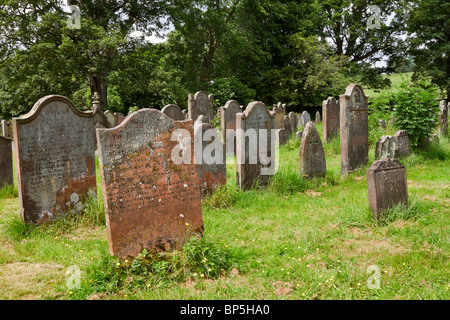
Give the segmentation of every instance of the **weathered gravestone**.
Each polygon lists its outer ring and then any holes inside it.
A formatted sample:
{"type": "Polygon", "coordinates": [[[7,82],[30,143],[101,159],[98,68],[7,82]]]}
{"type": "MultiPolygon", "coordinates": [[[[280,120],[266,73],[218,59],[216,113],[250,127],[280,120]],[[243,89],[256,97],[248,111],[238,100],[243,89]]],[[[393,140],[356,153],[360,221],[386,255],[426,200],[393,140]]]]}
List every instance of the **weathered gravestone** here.
{"type": "Polygon", "coordinates": [[[11,138],[10,131],[10,125],[7,120],[1,120],[2,130],[2,136],[6,138],[11,138]]]}
{"type": "Polygon", "coordinates": [[[310,179],[316,177],[324,177],[326,172],[326,163],[324,151],[321,140],[321,138],[313,122],[310,121],[306,126],[302,135],[299,156],[300,176],[310,179]]]}
{"type": "Polygon", "coordinates": [[[13,118],[13,124],[16,138],[14,145],[21,218],[28,223],[39,224],[69,213],[75,214],[84,209],[83,201],[90,192],[96,193],[95,143],[94,145],[93,116],[91,112],[79,112],[71,101],[64,96],[52,95],[41,99],[35,104],[30,112],[18,118],[13,118]]]}
{"type": "Polygon", "coordinates": [[[194,124],[194,133],[195,145],[194,149],[195,153],[195,162],[197,165],[202,195],[212,194],[219,186],[226,184],[226,164],[225,155],[223,149],[223,145],[213,125],[208,123],[203,123],[199,121],[194,124]]]}
{"type": "Polygon", "coordinates": [[[277,104],[273,106],[272,112],[275,113],[275,128],[278,129],[284,129],[284,118],[286,114],[285,109],[286,111],[286,104],[281,104],[283,103],[279,102],[277,104]]]}
{"type": "Polygon", "coordinates": [[[404,130],[400,130],[396,132],[395,133],[394,138],[397,144],[397,150],[395,156],[395,158],[404,157],[409,155],[410,154],[410,150],[409,137],[408,131],[404,130]]]}
{"type": "Polygon", "coordinates": [[[249,104],[243,113],[237,114],[237,135],[236,139],[237,143],[237,186],[242,189],[250,189],[255,183],[261,186],[267,183],[276,170],[276,147],[278,147],[278,131],[275,127],[275,114],[268,111],[264,103],[256,101],[249,104]]]}
{"type": "Polygon", "coordinates": [[[161,111],[162,113],[166,115],[170,118],[176,121],[183,121],[185,120],[185,116],[183,113],[181,108],[176,105],[172,104],[168,104],[170,105],[166,105],[161,111]]]}
{"type": "Polygon", "coordinates": [[[114,113],[115,116],[117,120],[116,119],[117,123],[116,126],[121,124],[124,121],[125,117],[122,113],[114,113]]]}
{"type": "Polygon", "coordinates": [[[301,120],[299,124],[303,126],[303,128],[306,128],[306,126],[310,121],[311,123],[311,118],[309,113],[307,111],[303,111],[303,113],[302,113],[300,118],[301,120]]]}
{"type": "Polygon", "coordinates": [[[398,147],[396,139],[392,136],[387,135],[383,135],[377,142],[376,144],[375,153],[375,159],[390,158],[395,158],[396,156],[397,151],[398,147]]]}
{"type": "Polygon", "coordinates": [[[296,139],[298,140],[302,140],[303,135],[303,131],[299,131],[297,132],[296,133],[296,139]]]}
{"type": "Polygon", "coordinates": [[[291,122],[288,116],[284,116],[284,129],[281,129],[279,132],[279,141],[280,145],[282,145],[286,144],[289,140],[291,133],[291,122]]]}
{"type": "Polygon", "coordinates": [[[442,100],[440,103],[439,107],[439,111],[438,120],[439,120],[438,133],[439,135],[443,136],[447,135],[448,131],[448,105],[446,100],[442,100]]]}
{"type": "Polygon", "coordinates": [[[213,100],[213,96],[211,95],[208,96],[204,91],[200,91],[194,94],[196,95],[189,94],[188,99],[188,113],[189,119],[196,120],[200,115],[204,115],[207,119],[208,122],[210,122],[214,119],[213,100]]]}
{"type": "Polygon", "coordinates": [[[317,111],[315,115],[315,123],[320,123],[321,121],[321,116],[319,111],[317,111]]]}
{"type": "Polygon", "coordinates": [[[114,113],[109,110],[108,110],[104,112],[104,115],[108,122],[108,128],[111,128],[116,126],[117,124],[117,119],[114,114],[114,113]]]}
{"type": "Polygon", "coordinates": [[[289,112],[288,116],[290,120],[291,124],[291,131],[296,131],[298,127],[299,123],[298,123],[296,114],[293,112],[289,112]]]}
{"type": "Polygon", "coordinates": [[[345,94],[340,96],[340,126],[341,138],[341,174],[344,175],[352,172],[359,167],[368,164],[368,96],[365,95],[361,86],[357,84],[350,84],[347,88],[345,94]]]}
{"type": "Polygon", "coordinates": [[[405,167],[395,158],[388,158],[386,159],[376,160],[367,171],[367,180],[369,204],[371,210],[376,219],[381,219],[383,211],[390,209],[396,205],[402,204],[408,207],[408,197],[406,171],[405,167]]]}
{"type": "Polygon", "coordinates": [[[193,161],[194,140],[193,135],[193,121],[176,121],[168,117],[156,109],[141,109],[129,115],[121,125],[111,129],[97,129],[101,175],[109,244],[111,253],[120,257],[130,256],[135,257],[144,249],[151,251],[168,251],[181,248],[190,235],[204,232],[202,213],[200,188],[197,168],[193,161]]]}
{"type": "Polygon", "coordinates": [[[240,106],[238,102],[234,100],[231,100],[226,102],[224,106],[220,108],[221,120],[221,133],[226,154],[235,154],[236,150],[236,115],[242,112],[242,106],[240,106]]]}
{"type": "Polygon", "coordinates": [[[7,185],[13,185],[13,171],[12,150],[12,140],[6,137],[0,136],[0,188],[7,185]]]}
{"type": "Polygon", "coordinates": [[[339,107],[334,97],[328,97],[328,99],[323,101],[322,108],[322,114],[323,118],[322,120],[323,132],[323,142],[325,143],[331,140],[331,138],[339,133],[339,107]]]}

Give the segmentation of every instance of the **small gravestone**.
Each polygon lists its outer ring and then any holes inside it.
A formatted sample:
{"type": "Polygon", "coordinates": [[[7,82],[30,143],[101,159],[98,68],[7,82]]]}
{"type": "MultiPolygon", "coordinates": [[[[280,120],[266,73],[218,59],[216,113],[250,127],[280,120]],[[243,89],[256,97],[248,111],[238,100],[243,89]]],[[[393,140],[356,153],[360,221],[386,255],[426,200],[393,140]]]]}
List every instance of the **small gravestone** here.
{"type": "Polygon", "coordinates": [[[275,114],[275,123],[276,129],[284,129],[284,119],[285,115],[286,105],[281,103],[282,102],[278,102],[278,104],[273,106],[272,112],[276,113],[275,114]]]}
{"type": "Polygon", "coordinates": [[[189,119],[196,120],[201,115],[205,115],[207,122],[211,122],[214,118],[213,101],[213,96],[211,95],[208,96],[204,91],[200,91],[194,94],[196,95],[189,94],[188,99],[188,115],[189,119]]]}
{"type": "Polygon", "coordinates": [[[407,156],[411,153],[410,152],[409,133],[405,130],[400,130],[395,133],[394,138],[396,142],[397,146],[397,151],[394,158],[398,158],[407,156]]]}
{"type": "Polygon", "coordinates": [[[216,131],[215,127],[211,124],[199,121],[194,124],[195,152],[195,162],[197,165],[199,177],[200,188],[203,195],[211,194],[220,186],[226,184],[226,163],[223,149],[223,145],[216,131]]]}
{"type": "Polygon", "coordinates": [[[249,104],[243,113],[237,114],[237,134],[236,139],[237,143],[237,186],[241,189],[249,189],[256,184],[261,186],[267,183],[272,175],[275,173],[276,163],[276,157],[277,137],[278,133],[275,127],[275,114],[268,111],[264,103],[256,101],[249,104]]]}
{"type": "Polygon", "coordinates": [[[307,111],[303,111],[302,115],[301,116],[301,126],[302,124],[303,128],[306,128],[306,126],[310,121],[311,123],[311,118],[309,113],[307,111]]]}
{"type": "Polygon", "coordinates": [[[129,115],[121,125],[111,129],[97,129],[97,135],[101,175],[109,245],[112,254],[121,257],[131,256],[135,257],[144,249],[151,251],[170,251],[174,249],[180,249],[190,236],[196,233],[202,234],[204,230],[202,214],[200,188],[197,168],[193,161],[194,140],[193,135],[193,121],[175,121],[158,110],[152,109],[141,109],[129,115]]]}
{"type": "Polygon", "coordinates": [[[13,118],[14,130],[17,138],[14,142],[15,157],[18,181],[18,188],[21,218],[27,223],[39,224],[70,213],[77,213],[84,208],[83,201],[92,191],[96,193],[96,179],[95,150],[93,124],[93,113],[79,111],[70,100],[62,96],[53,95],[44,97],[37,102],[29,113],[18,118],[13,118]]]}
{"type": "Polygon", "coordinates": [[[109,128],[115,127],[117,124],[117,119],[113,112],[112,112],[109,110],[108,110],[104,112],[105,118],[106,118],[108,122],[109,128]]]}
{"type": "Polygon", "coordinates": [[[339,133],[339,107],[334,97],[329,97],[328,99],[323,101],[322,108],[322,112],[323,120],[322,118],[323,136],[323,142],[325,143],[331,140],[331,138],[339,133]]]}
{"type": "Polygon", "coordinates": [[[344,175],[352,172],[361,166],[365,166],[368,162],[368,153],[369,149],[368,138],[368,96],[365,95],[361,86],[357,84],[350,84],[347,88],[345,94],[340,96],[340,110],[341,154],[341,174],[344,175]]]}
{"type": "Polygon", "coordinates": [[[439,111],[438,120],[439,124],[438,127],[438,134],[441,136],[446,136],[448,132],[448,105],[446,100],[442,100],[439,106],[439,111]]]}
{"type": "Polygon", "coordinates": [[[299,125],[298,121],[297,123],[297,118],[295,113],[293,112],[289,112],[288,116],[290,120],[291,124],[291,131],[296,131],[299,125]]]}
{"type": "Polygon", "coordinates": [[[315,123],[321,123],[321,116],[319,111],[317,111],[315,115],[315,123]]]}
{"type": "Polygon", "coordinates": [[[326,163],[324,151],[321,140],[321,138],[313,122],[310,121],[306,126],[302,135],[299,156],[300,176],[310,179],[316,177],[324,177],[326,172],[326,163]]]}
{"type": "Polygon", "coordinates": [[[243,107],[239,105],[237,101],[233,100],[229,100],[224,106],[220,108],[221,120],[221,132],[225,150],[226,154],[235,154],[236,150],[236,115],[242,112],[243,107]]]}
{"type": "Polygon", "coordinates": [[[161,111],[162,113],[166,115],[170,118],[176,121],[183,121],[185,120],[185,116],[182,111],[181,108],[176,105],[172,104],[168,104],[170,105],[166,105],[161,111]]]}
{"type": "Polygon", "coordinates": [[[0,136],[0,188],[1,188],[7,185],[14,185],[13,178],[13,172],[12,149],[12,140],[6,137],[0,136]]]}
{"type": "Polygon", "coordinates": [[[297,132],[296,133],[296,138],[297,140],[301,140],[303,135],[303,131],[299,131],[297,132]]]}
{"type": "Polygon", "coordinates": [[[375,159],[389,158],[393,158],[396,157],[398,147],[396,139],[392,136],[384,135],[377,141],[375,151],[375,159]]]}
{"type": "Polygon", "coordinates": [[[402,204],[408,207],[408,196],[406,171],[405,167],[395,158],[388,158],[386,159],[376,160],[367,171],[367,180],[369,204],[370,208],[374,215],[375,219],[381,219],[383,211],[390,209],[396,205],[402,204]]]}
{"type": "Polygon", "coordinates": [[[385,120],[381,119],[380,119],[378,123],[380,128],[382,129],[386,129],[386,124],[385,120]]]}
{"type": "Polygon", "coordinates": [[[291,124],[290,120],[288,116],[284,116],[284,129],[281,129],[279,132],[279,141],[280,145],[282,145],[286,144],[289,140],[291,133],[291,124]]]}

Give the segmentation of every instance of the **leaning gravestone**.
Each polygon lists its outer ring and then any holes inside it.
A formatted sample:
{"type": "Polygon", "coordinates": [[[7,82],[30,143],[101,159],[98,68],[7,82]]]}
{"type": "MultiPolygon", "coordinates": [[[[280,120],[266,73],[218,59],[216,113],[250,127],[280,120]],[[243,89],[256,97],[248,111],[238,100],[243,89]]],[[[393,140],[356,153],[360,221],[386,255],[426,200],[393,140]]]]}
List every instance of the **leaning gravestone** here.
{"type": "Polygon", "coordinates": [[[368,96],[365,95],[361,86],[357,84],[350,84],[347,88],[345,94],[340,96],[340,126],[341,138],[341,174],[344,175],[352,172],[359,167],[368,164],[368,96]]]}
{"type": "Polygon", "coordinates": [[[208,96],[204,91],[200,91],[194,94],[196,95],[189,94],[188,99],[188,113],[189,119],[196,120],[200,115],[204,115],[207,119],[208,122],[211,122],[214,118],[213,100],[213,96],[211,95],[208,96]]]}
{"type": "Polygon", "coordinates": [[[240,106],[238,102],[234,100],[231,100],[226,102],[224,106],[220,108],[221,122],[221,133],[224,147],[226,154],[235,154],[236,150],[236,115],[242,112],[242,106],[240,106]]]}
{"type": "Polygon", "coordinates": [[[279,141],[280,145],[282,145],[286,144],[289,140],[291,133],[291,124],[290,120],[288,116],[284,116],[284,129],[281,129],[279,132],[279,141]]]}
{"type": "Polygon", "coordinates": [[[310,179],[316,177],[324,177],[326,172],[326,163],[324,151],[319,133],[315,127],[314,123],[310,121],[306,126],[302,135],[299,156],[300,176],[310,179]]]}
{"type": "Polygon", "coordinates": [[[291,131],[296,131],[299,125],[299,123],[298,123],[296,114],[293,112],[289,112],[288,116],[290,120],[291,124],[291,131]]]}
{"type": "Polygon", "coordinates": [[[185,116],[182,111],[181,108],[176,105],[172,104],[168,104],[170,105],[166,105],[161,111],[162,113],[166,115],[170,118],[176,121],[183,121],[185,120],[185,116]]]}
{"type": "Polygon", "coordinates": [[[387,135],[383,135],[377,142],[376,144],[375,153],[375,159],[390,158],[395,158],[397,154],[398,146],[396,139],[392,136],[387,135]]]}
{"type": "Polygon", "coordinates": [[[442,100],[439,106],[439,110],[438,121],[439,119],[438,134],[442,136],[443,136],[447,135],[448,129],[448,105],[446,100],[442,100]]]}
{"type": "Polygon", "coordinates": [[[213,124],[198,122],[194,124],[194,133],[195,145],[194,149],[195,153],[195,162],[197,165],[201,191],[202,195],[212,194],[219,186],[226,184],[226,166],[225,155],[223,149],[223,145],[213,124]]]}
{"type": "Polygon", "coordinates": [[[323,132],[323,142],[325,143],[331,140],[331,138],[339,133],[339,107],[334,97],[328,97],[328,99],[323,101],[322,108],[322,114],[323,118],[322,120],[323,132]]]}
{"type": "Polygon", "coordinates": [[[396,205],[403,204],[408,207],[408,197],[406,171],[405,167],[395,158],[386,158],[388,159],[376,160],[367,171],[367,179],[369,203],[370,208],[375,218],[379,220],[382,216],[382,212],[391,208],[396,205]]]}
{"type": "Polygon", "coordinates": [[[275,173],[276,163],[276,149],[278,141],[278,131],[275,127],[275,114],[268,111],[264,103],[256,101],[249,104],[243,113],[237,114],[237,135],[236,139],[237,143],[237,186],[242,189],[250,189],[255,184],[262,186],[268,182],[271,176],[275,173]]]}
{"type": "Polygon", "coordinates": [[[90,191],[96,192],[96,179],[95,150],[93,124],[93,116],[91,112],[79,112],[71,101],[64,96],[52,95],[41,99],[35,104],[30,112],[18,118],[13,118],[14,130],[17,138],[14,144],[21,218],[27,223],[39,224],[69,213],[75,214],[84,209],[83,201],[90,191]]]}
{"type": "Polygon", "coordinates": [[[14,185],[13,178],[13,172],[12,149],[12,140],[6,137],[0,136],[0,188],[1,188],[7,185],[14,185]]]}
{"type": "Polygon", "coordinates": [[[130,256],[135,257],[144,249],[151,251],[167,251],[181,248],[190,235],[204,232],[198,174],[196,166],[193,162],[193,121],[176,121],[168,117],[156,109],[141,109],[129,115],[121,125],[111,129],[97,129],[101,175],[109,244],[111,253],[120,257],[130,256]]]}
{"type": "Polygon", "coordinates": [[[321,116],[319,111],[317,111],[315,115],[315,123],[320,123],[321,121],[321,116]]]}
{"type": "Polygon", "coordinates": [[[311,118],[309,113],[306,111],[304,111],[301,116],[301,122],[300,124],[304,127],[302,128],[306,128],[306,126],[310,121],[311,123],[311,118]]]}

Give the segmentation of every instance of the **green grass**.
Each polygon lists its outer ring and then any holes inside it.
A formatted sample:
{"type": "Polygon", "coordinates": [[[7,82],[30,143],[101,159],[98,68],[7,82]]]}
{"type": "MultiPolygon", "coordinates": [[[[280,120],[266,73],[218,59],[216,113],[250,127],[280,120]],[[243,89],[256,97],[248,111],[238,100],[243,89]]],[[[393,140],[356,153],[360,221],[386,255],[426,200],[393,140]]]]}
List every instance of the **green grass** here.
{"type": "MultiPolygon", "coordinates": [[[[391,82],[392,87],[397,85],[403,81],[403,80],[410,79],[412,76],[413,72],[408,72],[410,73],[404,73],[386,74],[382,76],[385,78],[389,78],[391,82]]],[[[371,100],[379,96],[381,90],[364,88],[364,93],[369,96],[369,100],[371,100]]]]}
{"type": "MultiPolygon", "coordinates": [[[[161,256],[144,256],[134,261],[120,261],[109,254],[102,201],[91,200],[85,213],[78,216],[37,227],[25,225],[20,219],[18,198],[0,198],[0,298],[5,299],[302,299],[437,299],[448,300],[450,296],[449,260],[450,166],[450,144],[448,138],[441,137],[440,145],[399,160],[407,167],[409,208],[395,207],[379,221],[374,220],[368,205],[366,170],[374,159],[374,143],[384,132],[371,132],[371,143],[368,165],[345,178],[340,176],[340,156],[339,137],[324,145],[327,162],[327,173],[324,178],[306,181],[298,176],[299,142],[294,137],[280,149],[280,168],[265,189],[255,189],[244,192],[235,187],[235,167],[227,164],[227,184],[203,201],[203,214],[205,229],[204,241],[192,240],[183,251],[161,256]],[[381,289],[368,289],[367,282],[370,275],[366,271],[371,264],[377,266],[381,273],[381,289]],[[67,284],[69,266],[77,265],[81,272],[80,289],[68,289],[67,284]]],[[[316,125],[320,134],[322,126],[316,125]]]]}

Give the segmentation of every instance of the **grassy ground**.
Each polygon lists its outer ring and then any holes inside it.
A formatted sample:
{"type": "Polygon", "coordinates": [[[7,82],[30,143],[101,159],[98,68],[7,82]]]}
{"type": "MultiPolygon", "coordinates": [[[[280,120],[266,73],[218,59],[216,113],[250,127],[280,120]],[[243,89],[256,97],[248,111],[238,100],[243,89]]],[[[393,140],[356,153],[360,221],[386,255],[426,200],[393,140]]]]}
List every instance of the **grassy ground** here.
{"type": "MultiPolygon", "coordinates": [[[[235,189],[235,170],[231,164],[227,169],[227,187],[204,200],[203,213],[205,228],[205,243],[190,246],[185,253],[150,262],[151,268],[147,268],[142,260],[135,262],[119,261],[109,256],[107,238],[101,202],[91,201],[85,215],[39,227],[26,226],[20,221],[18,200],[13,190],[0,192],[0,248],[0,299],[450,299],[449,263],[450,163],[450,142],[441,137],[441,145],[423,153],[414,153],[401,161],[406,165],[410,206],[407,210],[395,209],[381,222],[374,221],[368,207],[366,167],[347,177],[340,178],[339,140],[335,139],[324,146],[327,160],[327,176],[307,183],[298,177],[299,142],[294,139],[280,149],[280,169],[266,189],[242,192],[235,189]],[[72,280],[69,267],[75,265],[81,272],[80,289],[69,289],[66,284],[72,280]],[[380,289],[369,289],[368,284],[376,276],[380,281],[380,289]],[[378,274],[367,270],[372,265],[379,270],[378,274]]],[[[374,143],[384,132],[378,131],[371,134],[370,163],[374,160],[374,143]]]]}
{"type": "MultiPolygon", "coordinates": [[[[400,73],[385,75],[382,76],[385,78],[389,78],[391,82],[391,86],[395,86],[402,82],[404,80],[410,79],[413,73],[409,72],[410,73],[400,73]]],[[[369,100],[371,100],[379,96],[380,92],[380,90],[376,90],[364,88],[364,93],[369,96],[369,100]]]]}

